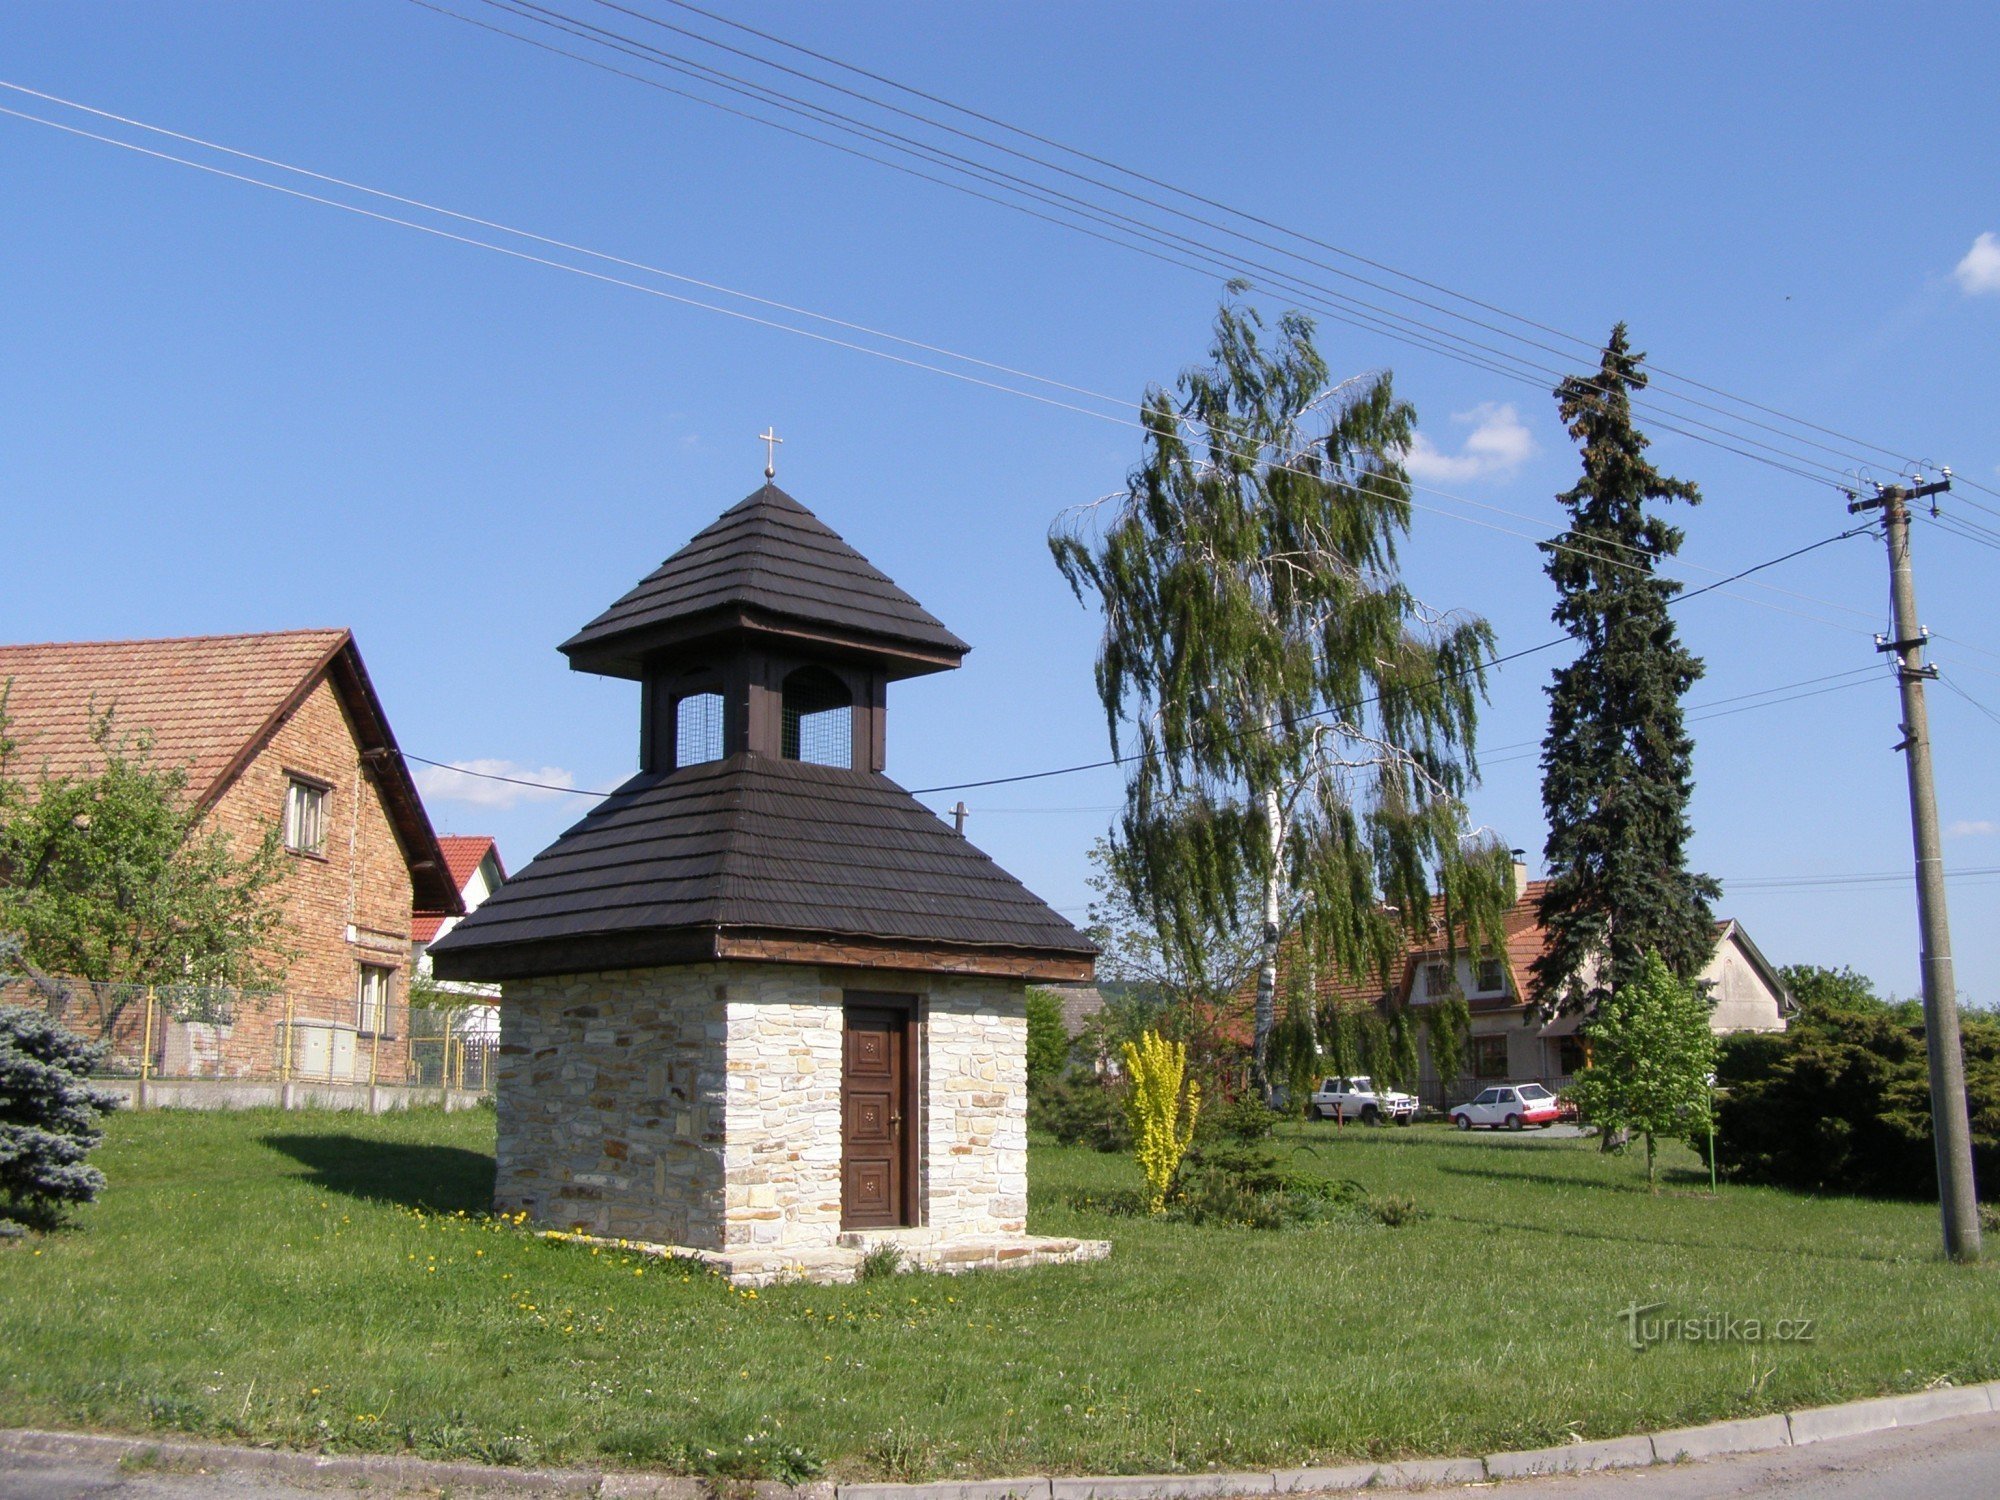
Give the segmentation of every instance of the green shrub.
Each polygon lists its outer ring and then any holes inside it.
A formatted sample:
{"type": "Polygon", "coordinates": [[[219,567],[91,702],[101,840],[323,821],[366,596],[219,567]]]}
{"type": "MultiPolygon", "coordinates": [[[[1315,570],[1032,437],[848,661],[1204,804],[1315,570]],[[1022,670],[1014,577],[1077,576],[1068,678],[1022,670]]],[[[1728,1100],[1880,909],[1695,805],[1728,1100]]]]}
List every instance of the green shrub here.
{"type": "Polygon", "coordinates": [[[1197,1123],[1196,1142],[1232,1141],[1253,1142],[1269,1139],[1279,1117],[1252,1091],[1247,1091],[1234,1099],[1206,1110],[1197,1123]]]}
{"type": "Polygon", "coordinates": [[[904,1271],[904,1256],[902,1250],[894,1243],[883,1243],[875,1246],[864,1255],[858,1265],[856,1279],[863,1282],[867,1282],[891,1278],[904,1271]]]}
{"type": "MultiPolygon", "coordinates": [[[[1731,1178],[1808,1190],[1910,1198],[1931,1198],[1938,1190],[1931,1128],[1928,1060],[1921,1011],[1913,1004],[1891,1005],[1876,998],[1866,980],[1857,975],[1801,967],[1784,971],[1802,1009],[1786,1033],[1725,1037],[1718,1064],[1717,1151],[1720,1171],[1731,1178]]],[[[1971,1117],[1975,1172],[1984,1196],[2000,1195],[2000,1019],[1970,1011],[1962,1016],[1962,1040],[1971,1117]]]]}
{"type": "Polygon", "coordinates": [[[1063,1023],[1060,997],[1046,989],[1032,987],[1026,993],[1027,1049],[1027,1083],[1031,1096],[1057,1082],[1068,1068],[1073,1043],[1063,1023]]]}
{"type": "Polygon", "coordinates": [[[1120,1088],[1090,1076],[1073,1076],[1047,1086],[1039,1095],[1029,1095],[1029,1126],[1052,1136],[1062,1145],[1083,1146],[1102,1152],[1123,1153],[1131,1149],[1131,1131],[1120,1088]]]}

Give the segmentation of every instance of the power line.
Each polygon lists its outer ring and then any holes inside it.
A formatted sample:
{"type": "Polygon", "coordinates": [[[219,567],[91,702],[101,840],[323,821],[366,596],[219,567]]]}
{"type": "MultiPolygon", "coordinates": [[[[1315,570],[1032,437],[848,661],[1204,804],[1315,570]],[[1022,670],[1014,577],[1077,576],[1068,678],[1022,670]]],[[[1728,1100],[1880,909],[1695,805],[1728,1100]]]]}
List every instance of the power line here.
{"type": "MultiPolygon", "coordinates": [[[[1294,251],[1216,221],[1175,208],[1156,199],[1008,146],[919,113],[829,81],[817,75],[776,62],[753,52],[718,41],[697,31],[662,20],[641,10],[608,0],[594,0],[604,8],[674,33],[876,107],[947,132],[957,137],[1004,153],[1017,159],[1055,171],[1080,182],[1116,193],[1130,200],[1271,251],[1292,256],[1306,264],[1417,305],[1562,358],[1575,358],[1570,351],[1536,340],[1402,291],[1294,251]]],[[[1595,353],[1596,343],[1534,321],[1436,283],[1425,280],[1290,229],[1284,226],[1099,157],[956,104],[940,97],[853,66],[716,14],[681,0],[668,0],[680,9],[703,16],[787,49],[880,83],[983,122],[1097,165],[1104,166],[1123,175],[1288,236],[1293,239],[1328,250],[1347,259],[1385,272],[1414,285],[1419,285],[1566,341],[1595,353]]],[[[488,4],[520,14],[523,9],[549,16],[559,16],[563,14],[527,0],[483,0],[488,4]]],[[[1750,422],[1755,426],[1790,437],[1794,441],[1804,441],[1827,452],[1864,462],[1851,452],[1804,440],[1763,423],[1750,422]]],[[[641,47],[647,46],[621,34],[596,27],[571,17],[563,17],[578,25],[641,47]]],[[[1732,420],[1750,421],[1720,407],[1675,394],[1674,399],[1732,416],[1732,420]]],[[[703,66],[677,54],[665,54],[696,67],[703,66]]],[[[1822,431],[1829,431],[1812,424],[1787,420],[1822,431]]],[[[1878,452],[1901,458],[1891,450],[1877,448],[1878,452]]],[[[1736,397],[1729,397],[1740,404],[1755,405],[1736,397]]],[[[1683,376],[1674,378],[1698,386],[1700,382],[1687,382],[1683,376]]],[[[818,107],[795,100],[808,108],[818,107]]],[[[1421,325],[1441,333],[1432,325],[1421,325]]],[[[1860,446],[1877,447],[1864,442],[1860,446]]]]}
{"type": "MultiPolygon", "coordinates": [[[[2,106],[0,114],[347,213],[674,302],[1033,401],[1136,430],[1146,430],[1141,421],[975,375],[666,290],[296,188],[2,106]]],[[[464,223],[807,318],[998,373],[1005,373],[1137,413],[1139,405],[1082,387],[712,282],[249,152],[1,80],[3,88],[219,153],[464,223]]],[[[1412,509],[1440,515],[1613,566],[1649,573],[1658,558],[1646,549],[1607,537],[1594,540],[1637,553],[1645,561],[1631,564],[1581,548],[1409,500],[1412,509]]],[[[1534,523],[1538,518],[1408,480],[1409,490],[1534,523]]],[[[1743,595],[1731,596],[1837,628],[1837,622],[1743,595]]],[[[1833,609],[1868,616],[1844,604],[1774,589],[1833,609]]],[[[1717,571],[1697,564],[1682,564],[1700,573],[1717,571]]],[[[1714,583],[1691,592],[1699,595],[1720,586],[1714,583]]],[[[1742,575],[1722,578],[1724,585],[1742,575]]]]}
{"type": "MultiPolygon", "coordinates": [[[[1595,352],[1596,342],[1537,321],[1497,305],[1344,248],[969,107],[820,52],[684,0],[666,0],[671,5],[792,51],[1025,138],[1272,230],[1389,275],[1595,352]]],[[[1914,465],[1921,462],[1913,456],[1849,435],[1655,365],[1654,373],[1809,429],[1914,465]]],[[[634,17],[643,13],[597,0],[634,17]]],[[[1382,287],[1392,295],[1405,295],[1382,287]]],[[[1986,491],[2000,497],[2000,490],[1986,491]]]]}
{"type": "MultiPolygon", "coordinates": [[[[1300,278],[1264,262],[1244,260],[1240,255],[1226,261],[1216,258],[1230,253],[1179,233],[1097,205],[1060,190],[1051,189],[1009,172],[869,123],[713,67],[630,36],[527,0],[482,0],[486,5],[525,20],[670,70],[791,113],[802,114],[818,123],[850,134],[859,133],[871,141],[897,151],[917,154],[925,161],[951,171],[976,173],[980,180],[1006,191],[1030,193],[1040,202],[1066,212],[1080,212],[1102,224],[1110,224],[1141,235],[1156,244],[1173,242],[1174,247],[1190,251],[1208,261],[1211,269],[1263,271],[1289,282],[1288,290],[1337,299],[1347,307],[1346,313],[1321,305],[1315,309],[1339,321],[1353,323],[1352,312],[1366,321],[1356,325],[1474,364],[1489,371],[1545,390],[1542,379],[1521,370],[1496,367],[1479,355],[1467,355],[1462,348],[1441,348],[1435,340],[1445,339],[1492,356],[1522,364],[1547,376],[1562,377],[1562,372],[1546,366],[1536,366],[1519,356],[1396,312],[1300,278]],[[1383,327],[1381,318],[1395,319],[1406,328],[1383,327]]],[[[1060,172],[1084,182],[1103,187],[1163,211],[1233,234],[1239,233],[1129,191],[1073,171],[906,110],[752,54],[620,6],[607,7],[678,33],[691,36],[723,51],[748,58],[791,75],[809,79],[820,86],[857,98],[911,119],[919,120],[952,134],[1060,172]]],[[[1785,463],[1676,425],[1656,415],[1648,422],[1651,426],[1702,441],[1806,479],[1848,490],[1855,482],[1855,475],[1813,458],[1775,447],[1740,433],[1728,432],[1694,418],[1675,413],[1676,419],[1795,460],[1785,463]],[[1801,463],[1823,471],[1817,475],[1796,466],[1801,463]]],[[[534,45],[544,46],[505,28],[493,26],[426,0],[413,0],[425,8],[534,45]]],[[[562,48],[543,48],[579,61],[596,62],[562,48]]],[[[699,102],[711,102],[701,96],[687,96],[682,90],[668,90],[683,97],[693,97],[699,102]]],[[[1649,405],[1643,398],[1634,398],[1635,407],[1649,405]]],[[[1250,237],[1252,242],[1264,247],[1268,242],[1250,237]]],[[[1445,309],[1447,315],[1464,317],[1445,309]]],[[[1306,258],[1310,264],[1324,265],[1306,258]]],[[[1326,267],[1342,275],[1338,268],[1326,267]]]]}

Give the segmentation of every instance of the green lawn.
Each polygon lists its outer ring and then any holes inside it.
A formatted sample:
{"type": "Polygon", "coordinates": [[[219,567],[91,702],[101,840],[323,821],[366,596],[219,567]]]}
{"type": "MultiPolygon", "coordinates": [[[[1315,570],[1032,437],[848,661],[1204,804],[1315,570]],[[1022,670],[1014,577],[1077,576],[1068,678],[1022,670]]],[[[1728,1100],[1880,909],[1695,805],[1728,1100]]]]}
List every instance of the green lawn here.
{"type": "Polygon", "coordinates": [[[486,1218],[493,1117],[466,1115],[120,1114],[98,1158],[112,1185],[70,1232],[0,1250],[0,1424],[83,1426],[504,1461],[601,1461],[741,1474],[940,1475],[1192,1469],[1525,1447],[2000,1375],[2000,1270],[1942,1265],[1932,1208],[1728,1188],[1714,1200],[1679,1147],[1668,1156],[1667,1192],[1648,1199],[1637,1161],[1601,1158],[1588,1143],[1457,1135],[1441,1129],[1307,1131],[1299,1162],[1423,1204],[1429,1218],[1401,1229],[1341,1225],[1278,1234],[1202,1229],[1107,1216],[1089,1204],[1139,1184],[1124,1159],[1039,1146],[1032,1157],[1034,1230],[1112,1238],[1115,1254],[1101,1265],[740,1292],[701,1272],[550,1241],[486,1218]],[[1812,1343],[1671,1343],[1633,1352],[1616,1312],[1636,1300],[1678,1315],[1815,1319],[1812,1343]]]}

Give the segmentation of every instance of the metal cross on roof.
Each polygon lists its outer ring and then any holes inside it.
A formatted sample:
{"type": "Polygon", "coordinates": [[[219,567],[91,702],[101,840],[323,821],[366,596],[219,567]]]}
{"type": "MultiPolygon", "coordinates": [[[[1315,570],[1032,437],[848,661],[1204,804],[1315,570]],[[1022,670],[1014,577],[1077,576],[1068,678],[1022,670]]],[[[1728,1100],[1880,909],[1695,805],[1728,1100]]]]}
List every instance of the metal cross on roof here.
{"type": "Polygon", "coordinates": [[[767,479],[773,479],[775,475],[775,447],[785,441],[775,435],[774,427],[767,427],[767,433],[760,435],[760,440],[767,442],[767,462],[765,473],[767,479]]]}

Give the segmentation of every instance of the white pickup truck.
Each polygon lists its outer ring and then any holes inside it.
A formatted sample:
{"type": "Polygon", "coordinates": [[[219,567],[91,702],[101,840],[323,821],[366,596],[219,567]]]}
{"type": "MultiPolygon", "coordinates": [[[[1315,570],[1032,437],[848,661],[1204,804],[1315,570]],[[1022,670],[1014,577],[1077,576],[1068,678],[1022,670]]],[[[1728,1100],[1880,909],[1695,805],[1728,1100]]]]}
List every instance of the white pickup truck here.
{"type": "Polygon", "coordinates": [[[1386,1089],[1377,1089],[1368,1076],[1325,1078],[1311,1097],[1311,1113],[1317,1118],[1341,1121],[1359,1120],[1372,1126],[1393,1120],[1396,1124],[1407,1125],[1414,1119],[1418,1106],[1418,1099],[1408,1094],[1386,1089]]]}

